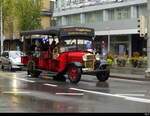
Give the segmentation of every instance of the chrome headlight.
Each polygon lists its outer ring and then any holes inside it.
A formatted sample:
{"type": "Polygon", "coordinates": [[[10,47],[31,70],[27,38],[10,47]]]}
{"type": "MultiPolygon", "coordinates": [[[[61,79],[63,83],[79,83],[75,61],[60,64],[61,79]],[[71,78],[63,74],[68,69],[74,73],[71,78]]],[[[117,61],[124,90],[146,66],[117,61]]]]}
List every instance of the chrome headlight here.
{"type": "Polygon", "coordinates": [[[100,61],[100,55],[98,53],[96,56],[96,60],[100,61]]]}
{"type": "Polygon", "coordinates": [[[86,54],[82,57],[83,59],[83,61],[93,60],[94,59],[94,55],[92,54],[88,54],[90,53],[86,54]]]}
{"type": "Polygon", "coordinates": [[[87,58],[85,54],[82,58],[83,58],[83,61],[87,61],[87,58]]]}

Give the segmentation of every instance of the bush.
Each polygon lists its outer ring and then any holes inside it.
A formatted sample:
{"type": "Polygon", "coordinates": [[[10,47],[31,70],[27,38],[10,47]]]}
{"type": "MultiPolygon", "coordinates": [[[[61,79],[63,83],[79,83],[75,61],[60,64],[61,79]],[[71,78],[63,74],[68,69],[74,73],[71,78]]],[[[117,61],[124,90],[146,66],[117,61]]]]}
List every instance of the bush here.
{"type": "Polygon", "coordinates": [[[127,60],[127,56],[125,55],[120,55],[122,56],[118,56],[117,61],[117,65],[121,67],[124,67],[126,64],[127,60]]]}
{"type": "Polygon", "coordinates": [[[136,67],[141,68],[142,66],[143,65],[147,63],[147,61],[146,57],[139,56],[141,55],[137,52],[134,52],[133,55],[134,56],[130,58],[131,63],[133,67],[136,67]]]}
{"type": "Polygon", "coordinates": [[[111,59],[106,59],[106,60],[109,64],[109,66],[112,66],[113,62],[113,60],[111,59]]]}

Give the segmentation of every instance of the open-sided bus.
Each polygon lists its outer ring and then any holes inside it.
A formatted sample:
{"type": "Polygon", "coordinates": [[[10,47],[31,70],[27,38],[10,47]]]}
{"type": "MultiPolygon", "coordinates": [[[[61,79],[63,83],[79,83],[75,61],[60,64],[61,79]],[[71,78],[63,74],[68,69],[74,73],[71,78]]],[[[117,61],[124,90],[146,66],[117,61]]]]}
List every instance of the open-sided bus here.
{"type": "Polygon", "coordinates": [[[85,43],[87,40],[92,42],[94,38],[94,29],[90,28],[82,27],[65,27],[61,28],[53,28],[46,30],[42,30],[24,31],[20,32],[20,35],[23,39],[25,36],[40,35],[44,35],[48,36],[48,40],[53,39],[53,40],[58,39],[59,45],[59,47],[56,47],[52,49],[48,49],[43,51],[39,50],[38,53],[35,49],[35,52],[31,55],[26,55],[22,56],[22,63],[26,65],[27,65],[27,72],[33,77],[38,77],[42,71],[46,71],[51,74],[54,78],[58,80],[63,80],[67,78],[63,75],[67,75],[71,83],[77,83],[80,81],[81,77],[82,74],[91,75],[95,75],[99,81],[104,81],[108,80],[110,71],[109,66],[107,62],[96,57],[96,55],[92,52],[87,50],[85,43]]]}

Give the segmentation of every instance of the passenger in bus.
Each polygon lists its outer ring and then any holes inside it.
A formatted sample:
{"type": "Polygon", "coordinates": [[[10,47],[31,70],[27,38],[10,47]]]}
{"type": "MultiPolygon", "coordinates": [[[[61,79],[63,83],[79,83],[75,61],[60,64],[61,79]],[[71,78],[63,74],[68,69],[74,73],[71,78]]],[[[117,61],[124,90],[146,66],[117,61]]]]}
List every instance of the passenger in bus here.
{"type": "Polygon", "coordinates": [[[53,41],[49,48],[49,50],[52,54],[53,49],[56,47],[56,41],[53,41]]]}
{"type": "Polygon", "coordinates": [[[56,45],[56,41],[53,41],[51,44],[50,46],[49,44],[48,51],[50,55],[50,58],[52,58],[53,49],[54,49],[56,45]]]}
{"type": "Polygon", "coordinates": [[[31,51],[35,51],[36,46],[35,42],[33,42],[30,48],[31,51]]]}
{"type": "Polygon", "coordinates": [[[60,52],[60,43],[57,43],[53,50],[53,55],[52,53],[53,59],[54,59],[59,56],[60,52]]]}

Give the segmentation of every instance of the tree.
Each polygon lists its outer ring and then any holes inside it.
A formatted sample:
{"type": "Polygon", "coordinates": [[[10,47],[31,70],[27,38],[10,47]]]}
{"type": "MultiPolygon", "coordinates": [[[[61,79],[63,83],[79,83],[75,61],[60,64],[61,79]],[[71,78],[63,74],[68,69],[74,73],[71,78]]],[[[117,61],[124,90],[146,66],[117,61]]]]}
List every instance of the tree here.
{"type": "Polygon", "coordinates": [[[25,30],[29,30],[40,29],[41,27],[41,12],[42,4],[41,0],[16,0],[16,9],[18,24],[18,29],[21,31],[25,30]]]}
{"type": "Polygon", "coordinates": [[[15,6],[14,8],[15,2],[15,0],[0,0],[0,7],[2,8],[3,14],[2,13],[3,24],[4,30],[8,30],[6,31],[10,30],[10,27],[12,30],[12,25],[11,25],[14,19],[14,10],[15,6]]]}

